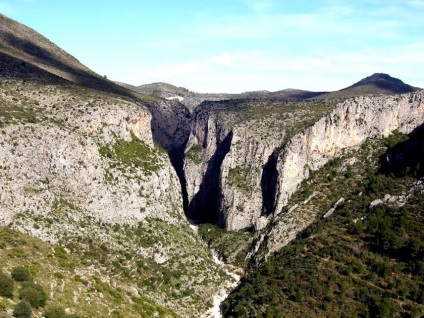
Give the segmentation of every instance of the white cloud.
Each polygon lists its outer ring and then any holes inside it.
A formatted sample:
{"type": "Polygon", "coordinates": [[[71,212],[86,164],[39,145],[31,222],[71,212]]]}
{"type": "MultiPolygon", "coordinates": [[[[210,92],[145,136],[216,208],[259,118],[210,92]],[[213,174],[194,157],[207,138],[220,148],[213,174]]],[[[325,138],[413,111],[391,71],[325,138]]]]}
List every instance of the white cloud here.
{"type": "Polygon", "coordinates": [[[296,39],[302,41],[306,38],[316,39],[334,37],[344,38],[349,40],[358,39],[362,41],[365,39],[392,39],[401,37],[399,28],[407,23],[404,16],[400,14],[398,19],[393,15],[388,19],[389,14],[384,14],[381,12],[374,14],[369,13],[365,16],[348,7],[332,7],[327,10],[322,10],[318,12],[298,14],[263,14],[256,16],[251,16],[233,17],[231,16],[223,17],[215,22],[207,24],[197,29],[197,37],[208,36],[213,37],[219,40],[226,39],[243,39],[260,40],[274,38],[277,40],[296,39]]]}
{"type": "Polygon", "coordinates": [[[240,92],[259,89],[276,90],[287,88],[295,88],[313,90],[337,90],[350,85],[366,76],[376,72],[383,72],[399,78],[412,85],[424,86],[422,79],[418,77],[424,70],[424,57],[421,53],[424,49],[424,43],[392,48],[383,52],[377,49],[369,48],[348,52],[337,50],[330,52],[315,52],[313,57],[306,55],[300,56],[282,56],[264,51],[250,51],[228,52],[185,63],[170,62],[160,66],[140,67],[139,77],[133,83],[139,84],[158,81],[165,81],[200,92],[240,92]]]}
{"type": "MultiPolygon", "coordinates": [[[[312,90],[336,90],[350,85],[364,77],[376,72],[384,72],[401,79],[409,84],[424,87],[424,82],[420,76],[424,71],[424,43],[419,32],[422,28],[420,10],[412,10],[406,5],[419,7],[418,1],[404,1],[361,0],[357,2],[337,1],[323,1],[326,5],[315,11],[293,14],[269,11],[257,1],[247,1],[256,14],[214,16],[183,32],[157,35],[151,34],[123,44],[119,51],[129,58],[120,58],[117,66],[108,58],[102,72],[110,78],[137,85],[160,81],[164,81],[199,92],[240,92],[259,89],[276,90],[287,88],[296,88],[312,90]],[[412,26],[417,25],[415,36],[404,31],[412,26]],[[371,10],[363,3],[377,5],[379,10],[371,10]]],[[[86,64],[96,69],[93,61],[86,64]]],[[[267,7],[272,8],[272,0],[267,7]]],[[[106,53],[109,48],[102,48],[106,53]]]]}
{"type": "Polygon", "coordinates": [[[403,0],[400,2],[405,3],[410,6],[417,8],[424,8],[424,1],[420,0],[403,0]]]}

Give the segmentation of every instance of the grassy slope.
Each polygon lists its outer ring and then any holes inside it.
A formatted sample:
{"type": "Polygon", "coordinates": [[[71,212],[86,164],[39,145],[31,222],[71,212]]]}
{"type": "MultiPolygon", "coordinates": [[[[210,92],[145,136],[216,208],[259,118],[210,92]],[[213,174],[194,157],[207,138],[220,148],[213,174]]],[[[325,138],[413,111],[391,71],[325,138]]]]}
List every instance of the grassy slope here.
{"type": "MultiPolygon", "coordinates": [[[[4,272],[8,273],[13,268],[19,265],[27,267],[31,272],[36,282],[43,286],[49,297],[46,306],[57,306],[68,309],[71,313],[75,313],[82,317],[149,317],[155,313],[162,317],[177,317],[174,313],[159,306],[141,295],[137,295],[129,288],[128,283],[118,275],[114,277],[107,277],[102,268],[92,269],[92,264],[95,259],[107,256],[106,249],[93,244],[90,248],[91,255],[82,250],[71,253],[59,245],[51,245],[40,240],[10,229],[0,228],[0,266],[4,272]]],[[[15,291],[12,300],[0,296],[0,314],[14,308],[14,304],[18,302],[19,284],[15,284],[15,291]]],[[[44,309],[40,308],[33,311],[36,317],[40,317],[44,309]]]]}
{"type": "Polygon", "coordinates": [[[225,317],[420,317],[420,313],[424,313],[424,265],[422,261],[424,242],[422,206],[424,202],[422,187],[416,185],[416,179],[409,177],[393,177],[375,173],[378,156],[386,150],[384,143],[370,141],[355,152],[356,162],[351,160],[352,154],[348,154],[341,159],[331,162],[318,172],[293,196],[291,204],[302,201],[315,191],[320,193],[308,203],[324,213],[342,196],[346,199],[345,203],[338,206],[334,215],[327,219],[320,219],[297,237],[297,239],[259,265],[251,264],[240,286],[225,302],[225,317]],[[369,208],[370,202],[387,194],[398,195],[403,193],[411,196],[401,209],[396,203],[380,205],[373,209],[369,208]]]}

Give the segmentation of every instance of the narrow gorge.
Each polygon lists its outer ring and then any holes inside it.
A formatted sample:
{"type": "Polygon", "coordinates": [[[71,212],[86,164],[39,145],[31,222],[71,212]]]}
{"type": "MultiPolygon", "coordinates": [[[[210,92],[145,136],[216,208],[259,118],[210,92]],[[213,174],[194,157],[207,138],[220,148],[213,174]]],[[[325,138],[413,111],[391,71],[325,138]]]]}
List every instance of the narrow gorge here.
{"type": "MultiPolygon", "coordinates": [[[[328,93],[294,90],[249,92],[241,94],[199,94],[164,83],[135,86],[113,82],[95,73],[35,31],[0,14],[0,276],[7,279],[17,267],[25,267],[49,296],[47,306],[58,307],[70,315],[81,317],[217,317],[221,301],[240,283],[223,307],[231,318],[239,312],[243,297],[258,295],[265,289],[267,275],[279,274],[284,286],[289,276],[280,265],[286,261],[283,254],[278,265],[269,261],[288,244],[308,235],[301,231],[321,226],[341,209],[371,193],[355,216],[342,222],[343,233],[326,245],[333,245],[341,237],[365,229],[353,227],[365,220],[364,210],[374,216],[374,206],[400,203],[393,210],[398,213],[409,197],[422,194],[422,182],[408,179],[392,193],[384,193],[383,177],[375,175],[379,164],[403,159],[404,153],[384,154],[397,141],[404,141],[409,133],[420,130],[424,121],[424,91],[406,84],[385,74],[375,74],[343,90],[328,93]],[[393,139],[389,148],[384,138],[393,139]],[[361,173],[354,177],[352,167],[361,173]],[[246,286],[249,278],[255,287],[246,286]],[[238,300],[237,292],[246,293],[238,300]]],[[[17,290],[25,285],[17,281],[15,291],[0,299],[0,314],[9,317],[20,300],[17,290]]],[[[401,238],[412,255],[421,256],[424,248],[413,236],[419,227],[412,227],[411,233],[401,233],[401,238]]],[[[249,307],[253,316],[264,316],[281,295],[257,300],[259,309],[249,307]]],[[[353,282],[360,273],[359,265],[348,263],[338,266],[343,275],[354,272],[353,282]]],[[[424,263],[406,263],[407,275],[424,272],[424,263]]],[[[383,271],[379,255],[366,263],[370,272],[383,271]]],[[[330,299],[343,293],[345,280],[323,296],[330,299]]],[[[296,306],[301,303],[298,293],[288,289],[288,300],[296,306]]],[[[350,237],[349,248],[359,253],[359,245],[350,237]]],[[[36,317],[44,316],[46,308],[33,308],[36,317]]],[[[324,248],[318,252],[327,264],[330,258],[324,248]]],[[[307,252],[310,245],[299,247],[300,255],[307,252]]],[[[417,146],[411,153],[420,154],[421,141],[417,146]]],[[[343,218],[352,212],[346,207],[343,218]]],[[[311,249],[322,243],[312,242],[311,249]]],[[[422,295],[414,291],[415,300],[422,295]]],[[[336,248],[329,246],[331,256],[336,248]]]]}
{"type": "MultiPolygon", "coordinates": [[[[187,193],[186,215],[191,219],[203,223],[213,223],[228,230],[254,229],[261,230],[274,218],[284,210],[290,197],[296,190],[302,181],[308,178],[311,172],[318,170],[330,160],[338,156],[343,149],[358,146],[369,138],[380,138],[389,136],[394,130],[407,134],[423,123],[424,115],[423,92],[416,92],[411,94],[371,97],[358,97],[337,103],[317,101],[305,103],[246,101],[204,102],[195,109],[192,115],[190,133],[186,128],[184,137],[189,140],[179,143],[186,146],[183,163],[182,187],[187,193]]],[[[287,240],[280,241],[279,226],[274,224],[271,234],[276,244],[269,247],[272,251],[285,244],[287,240]]],[[[293,232],[298,232],[310,223],[311,219],[293,232]]],[[[185,128],[190,124],[185,116],[185,128]]],[[[284,224],[284,216],[280,221],[284,224]]]]}

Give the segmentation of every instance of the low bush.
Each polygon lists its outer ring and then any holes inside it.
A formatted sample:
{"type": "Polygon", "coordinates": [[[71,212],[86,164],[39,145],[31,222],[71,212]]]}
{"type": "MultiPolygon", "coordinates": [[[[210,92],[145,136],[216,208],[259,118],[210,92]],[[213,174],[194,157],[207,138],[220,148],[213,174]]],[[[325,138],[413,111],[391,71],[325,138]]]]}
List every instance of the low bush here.
{"type": "Polygon", "coordinates": [[[29,270],[25,267],[21,266],[17,266],[12,269],[11,275],[14,280],[20,282],[28,281],[32,281],[32,276],[29,270]]]}
{"type": "Polygon", "coordinates": [[[25,300],[27,300],[31,305],[31,306],[35,308],[44,307],[47,299],[47,295],[42,286],[34,283],[32,283],[24,282],[22,288],[19,293],[19,298],[25,300]]]}
{"type": "Polygon", "coordinates": [[[44,317],[47,318],[62,318],[67,317],[66,313],[65,312],[61,307],[55,306],[50,306],[45,310],[44,315],[44,317]]]}
{"type": "Polygon", "coordinates": [[[13,279],[12,279],[7,275],[1,272],[0,273],[0,296],[6,297],[10,298],[13,297],[14,283],[13,279]]]}
{"type": "Polygon", "coordinates": [[[13,316],[17,318],[27,318],[32,317],[32,311],[30,303],[26,300],[23,300],[17,304],[13,312],[13,316]]]}

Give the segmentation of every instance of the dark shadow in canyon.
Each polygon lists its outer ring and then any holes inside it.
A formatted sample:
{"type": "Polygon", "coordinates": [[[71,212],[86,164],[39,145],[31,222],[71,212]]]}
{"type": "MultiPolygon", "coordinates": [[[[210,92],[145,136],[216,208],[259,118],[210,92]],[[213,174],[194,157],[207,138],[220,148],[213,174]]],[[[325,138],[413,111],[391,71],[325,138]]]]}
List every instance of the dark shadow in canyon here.
{"type": "Polygon", "coordinates": [[[220,204],[222,195],[221,192],[221,168],[223,161],[230,150],[233,133],[231,130],[221,143],[217,143],[217,149],[215,153],[209,161],[207,169],[199,190],[188,205],[188,210],[187,217],[197,223],[212,223],[224,228],[226,226],[224,217],[220,210],[220,204]]]}
{"type": "Polygon", "coordinates": [[[184,154],[185,148],[187,141],[184,144],[174,148],[169,151],[168,152],[169,157],[172,164],[180,181],[184,212],[187,216],[188,206],[188,202],[187,183],[184,168],[184,154]]]}
{"type": "Polygon", "coordinates": [[[275,207],[275,202],[277,190],[278,173],[277,168],[278,154],[272,153],[269,157],[267,163],[263,167],[263,171],[260,186],[261,184],[262,198],[262,205],[261,216],[268,216],[274,213],[275,207]]]}

